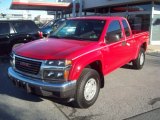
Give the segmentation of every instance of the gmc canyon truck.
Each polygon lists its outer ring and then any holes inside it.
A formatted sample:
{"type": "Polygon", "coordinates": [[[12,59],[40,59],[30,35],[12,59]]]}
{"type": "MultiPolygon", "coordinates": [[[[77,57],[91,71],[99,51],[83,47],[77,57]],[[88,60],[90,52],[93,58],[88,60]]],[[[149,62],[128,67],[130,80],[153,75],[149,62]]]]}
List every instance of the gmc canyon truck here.
{"type": "Polygon", "coordinates": [[[89,107],[94,104],[99,94],[100,88],[104,88],[104,75],[105,75],[122,66],[128,63],[132,63],[133,69],[140,69],[143,67],[145,60],[145,51],[146,51],[149,38],[149,33],[147,32],[132,31],[126,19],[122,17],[104,17],[97,16],[93,17],[89,17],[71,18],[65,21],[55,32],[51,34],[49,38],[37,40],[32,42],[21,45],[13,49],[11,56],[11,64],[13,66],[8,68],[8,74],[12,82],[17,86],[26,89],[27,91],[45,96],[51,96],[73,100],[79,108],[85,108],[89,107]]]}

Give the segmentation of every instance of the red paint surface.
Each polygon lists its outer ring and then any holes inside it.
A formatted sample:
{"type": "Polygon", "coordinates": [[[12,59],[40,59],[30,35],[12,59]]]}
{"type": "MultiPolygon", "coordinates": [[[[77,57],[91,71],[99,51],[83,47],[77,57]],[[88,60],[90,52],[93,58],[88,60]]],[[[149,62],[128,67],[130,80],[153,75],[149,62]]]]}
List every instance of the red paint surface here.
{"type": "Polygon", "coordinates": [[[109,73],[118,68],[126,64],[137,57],[139,52],[140,46],[144,43],[146,43],[146,48],[149,38],[149,33],[147,32],[134,31],[134,35],[130,29],[131,35],[128,37],[126,37],[123,27],[122,23],[121,23],[122,19],[127,19],[120,17],[98,17],[93,17],[73,18],[74,19],[96,19],[105,20],[107,21],[100,38],[98,42],[84,41],[70,40],[49,38],[45,40],[40,40],[34,41],[18,47],[14,50],[16,54],[26,57],[31,58],[43,60],[65,59],[72,60],[72,66],[70,72],[69,80],[77,80],[82,71],[84,67],[91,63],[95,61],[99,61],[100,62],[102,67],[102,71],[104,75],[109,73]],[[104,38],[109,25],[113,20],[119,20],[121,24],[122,30],[123,37],[119,42],[108,44],[105,43],[105,38],[104,38]],[[126,45],[122,45],[124,41],[125,43],[126,41],[126,45]]]}

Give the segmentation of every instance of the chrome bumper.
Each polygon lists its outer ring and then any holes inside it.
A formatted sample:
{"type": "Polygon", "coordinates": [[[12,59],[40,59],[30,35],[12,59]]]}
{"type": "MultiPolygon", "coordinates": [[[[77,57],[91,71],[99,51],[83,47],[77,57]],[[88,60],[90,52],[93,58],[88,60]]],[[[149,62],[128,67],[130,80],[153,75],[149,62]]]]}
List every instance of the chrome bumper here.
{"type": "MultiPolygon", "coordinates": [[[[30,88],[38,88],[42,94],[43,91],[46,91],[52,93],[53,95],[54,96],[62,98],[70,98],[74,97],[76,89],[76,80],[67,82],[59,83],[51,83],[43,81],[40,79],[38,79],[30,77],[20,74],[15,71],[14,71],[12,67],[9,67],[8,70],[8,75],[9,77],[15,85],[19,87],[23,86],[23,88],[25,87],[29,93],[31,91],[33,90],[30,88]]],[[[44,96],[46,96],[45,94],[44,96]]]]}

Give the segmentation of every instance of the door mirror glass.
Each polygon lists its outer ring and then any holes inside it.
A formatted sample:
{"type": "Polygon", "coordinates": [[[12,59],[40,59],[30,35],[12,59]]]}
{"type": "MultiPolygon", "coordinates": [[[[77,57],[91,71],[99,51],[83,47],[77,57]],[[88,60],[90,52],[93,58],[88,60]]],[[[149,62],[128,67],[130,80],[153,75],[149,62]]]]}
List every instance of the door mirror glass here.
{"type": "Polygon", "coordinates": [[[111,43],[119,41],[123,36],[122,31],[120,24],[118,20],[113,20],[109,25],[106,35],[106,38],[105,36],[106,43],[111,43]]]}
{"type": "Polygon", "coordinates": [[[119,34],[107,34],[109,35],[105,37],[106,39],[106,43],[110,43],[117,42],[121,39],[120,38],[119,34]]]}

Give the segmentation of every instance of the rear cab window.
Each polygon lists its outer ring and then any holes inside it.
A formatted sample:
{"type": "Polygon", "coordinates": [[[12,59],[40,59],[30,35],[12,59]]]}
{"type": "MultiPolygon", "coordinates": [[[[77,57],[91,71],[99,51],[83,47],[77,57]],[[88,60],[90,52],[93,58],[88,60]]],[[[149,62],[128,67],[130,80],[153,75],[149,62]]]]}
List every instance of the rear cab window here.
{"type": "Polygon", "coordinates": [[[126,37],[130,36],[131,35],[128,23],[127,24],[126,20],[122,20],[122,22],[124,29],[126,37]]]}
{"type": "Polygon", "coordinates": [[[9,34],[10,34],[10,24],[6,22],[0,22],[0,35],[9,34]]]}
{"type": "Polygon", "coordinates": [[[118,20],[113,20],[109,25],[106,35],[106,39],[107,41],[105,42],[110,43],[118,42],[114,40],[111,38],[111,36],[116,35],[117,35],[118,38],[119,36],[119,41],[122,37],[122,31],[120,23],[118,20]]]}

